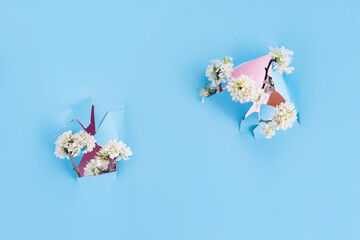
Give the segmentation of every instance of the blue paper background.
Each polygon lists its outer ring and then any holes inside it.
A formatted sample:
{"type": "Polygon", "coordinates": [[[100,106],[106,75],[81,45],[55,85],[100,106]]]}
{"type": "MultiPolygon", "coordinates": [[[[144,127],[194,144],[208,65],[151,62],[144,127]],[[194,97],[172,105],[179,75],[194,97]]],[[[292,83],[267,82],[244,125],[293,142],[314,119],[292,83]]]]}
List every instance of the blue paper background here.
{"type": "Polygon", "coordinates": [[[0,1],[0,100],[1,118],[0,229],[1,239],[167,239],[326,240],[360,240],[359,216],[360,212],[360,164],[358,155],[359,135],[359,46],[359,3],[355,1],[180,1],[134,1],[128,2],[88,0],[26,1],[0,1]],[[248,134],[238,134],[238,124],[249,106],[233,103],[228,94],[217,95],[202,104],[197,92],[205,83],[205,69],[210,60],[227,54],[238,64],[266,54],[269,46],[283,45],[295,51],[294,73],[285,77],[296,105],[302,115],[301,127],[279,134],[270,141],[255,142],[248,134]],[[71,105],[93,95],[95,103],[125,106],[124,118],[126,142],[131,146],[134,154],[130,161],[119,163],[120,170],[116,182],[84,184],[76,182],[69,161],[55,158],[51,134],[64,124],[67,118],[66,111],[71,105]]]}

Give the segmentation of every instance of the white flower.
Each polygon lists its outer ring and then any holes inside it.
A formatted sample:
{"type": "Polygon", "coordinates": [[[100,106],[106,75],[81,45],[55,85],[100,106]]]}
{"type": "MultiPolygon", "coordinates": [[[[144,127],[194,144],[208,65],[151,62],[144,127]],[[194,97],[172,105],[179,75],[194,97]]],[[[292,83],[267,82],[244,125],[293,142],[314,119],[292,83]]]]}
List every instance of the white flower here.
{"type": "Polygon", "coordinates": [[[103,171],[107,170],[108,168],[109,161],[97,158],[90,160],[87,164],[84,169],[84,176],[94,176],[98,175],[103,171]]]}
{"type": "Polygon", "coordinates": [[[268,54],[273,58],[271,59],[275,59],[274,68],[276,70],[280,73],[284,72],[288,74],[292,72],[294,69],[293,67],[289,67],[290,64],[292,60],[291,54],[292,56],[294,52],[287,49],[285,49],[283,45],[281,48],[276,47],[275,49],[271,47],[270,48],[271,52],[268,54]]]}
{"type": "Polygon", "coordinates": [[[210,95],[209,90],[205,89],[201,89],[200,92],[200,96],[202,99],[202,103],[203,103],[205,98],[210,95]]]}
{"type": "Polygon", "coordinates": [[[297,118],[297,112],[295,108],[293,103],[287,102],[285,102],[276,107],[276,109],[274,113],[272,113],[272,118],[274,126],[275,129],[278,130],[282,129],[283,130],[287,130],[287,129],[292,127],[297,118]]]}
{"type": "Polygon", "coordinates": [[[81,152],[82,150],[84,153],[91,152],[95,146],[95,140],[93,136],[83,131],[74,134],[73,135],[71,130],[67,131],[58,137],[58,138],[55,143],[55,150],[54,154],[58,157],[62,159],[66,158],[69,159],[69,154],[70,154],[74,157],[78,156],[81,152]]]}
{"type": "Polygon", "coordinates": [[[130,147],[127,147],[127,145],[121,141],[117,142],[116,140],[112,140],[102,147],[99,153],[99,155],[106,159],[110,159],[111,160],[117,159],[118,161],[122,159],[127,161],[132,154],[130,147]]]}
{"type": "Polygon", "coordinates": [[[209,85],[213,88],[217,88],[220,83],[223,82],[225,83],[227,78],[228,80],[231,76],[232,71],[233,73],[233,68],[234,64],[232,62],[232,58],[230,57],[224,57],[224,59],[223,60],[219,59],[212,60],[210,66],[209,64],[206,71],[206,75],[209,79],[210,82],[211,80],[211,85],[209,85]]]}
{"type": "Polygon", "coordinates": [[[58,157],[62,159],[67,158],[69,159],[68,152],[66,147],[68,144],[68,143],[72,137],[72,132],[70,131],[66,131],[68,132],[65,132],[61,135],[58,138],[55,143],[55,150],[54,154],[58,157]]]}
{"type": "Polygon", "coordinates": [[[234,60],[230,57],[224,57],[224,60],[222,60],[222,63],[220,67],[220,71],[223,75],[224,73],[225,78],[229,79],[230,77],[231,79],[231,75],[233,71],[233,66],[235,65],[231,62],[234,60]]]}
{"type": "Polygon", "coordinates": [[[254,99],[252,101],[254,104],[259,105],[263,104],[265,102],[267,95],[264,90],[265,89],[259,88],[256,89],[256,94],[254,95],[254,99]]]}
{"type": "Polygon", "coordinates": [[[271,139],[273,135],[274,136],[275,134],[275,130],[274,132],[273,126],[268,123],[266,123],[262,128],[262,132],[263,132],[266,138],[267,139],[271,139]]]}
{"type": "Polygon", "coordinates": [[[250,77],[247,75],[242,74],[240,77],[231,79],[227,87],[228,91],[229,91],[233,101],[239,101],[240,103],[244,103],[254,101],[259,95],[259,93],[255,85],[255,81],[250,77]]]}
{"type": "Polygon", "coordinates": [[[77,132],[79,133],[74,134],[74,138],[78,140],[79,144],[83,146],[86,149],[82,152],[86,153],[90,152],[94,149],[95,145],[96,142],[94,137],[91,135],[83,131],[77,132]]]}

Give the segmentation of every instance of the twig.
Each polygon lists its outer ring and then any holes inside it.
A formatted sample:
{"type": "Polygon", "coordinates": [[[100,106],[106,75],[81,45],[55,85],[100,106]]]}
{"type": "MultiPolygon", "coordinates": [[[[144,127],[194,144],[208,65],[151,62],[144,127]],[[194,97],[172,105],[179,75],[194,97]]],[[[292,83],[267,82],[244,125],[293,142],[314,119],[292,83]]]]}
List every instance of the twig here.
{"type": "Polygon", "coordinates": [[[264,120],[260,119],[259,122],[261,122],[268,123],[274,121],[272,119],[268,120],[264,120]]]}
{"type": "Polygon", "coordinates": [[[268,72],[270,68],[272,63],[276,61],[275,59],[271,59],[268,64],[268,65],[265,69],[265,75],[264,82],[262,88],[263,90],[265,87],[265,82],[266,82],[268,78],[269,77],[269,81],[271,85],[271,78],[270,76],[268,76],[268,72]]]}
{"type": "Polygon", "coordinates": [[[220,81],[219,88],[219,93],[223,91],[222,83],[220,81]]]}
{"type": "Polygon", "coordinates": [[[116,158],[112,160],[111,163],[110,167],[108,171],[110,172],[111,171],[113,166],[116,161],[117,158],[116,158]]]}
{"type": "Polygon", "coordinates": [[[101,173],[107,173],[114,172],[117,170],[112,171],[112,169],[115,162],[116,164],[116,160],[118,158],[116,158],[112,160],[110,160],[111,164],[109,168],[106,170],[102,170],[101,173]]]}
{"type": "Polygon", "coordinates": [[[215,89],[213,93],[211,90],[208,96],[208,97],[214,95],[218,93],[220,93],[225,90],[223,89],[222,84],[221,82],[218,86],[218,89],[215,89]]]}
{"type": "Polygon", "coordinates": [[[76,172],[77,176],[77,177],[81,177],[80,172],[79,172],[77,167],[76,166],[74,158],[72,155],[72,154],[69,153],[69,155],[71,159],[73,167],[73,170],[76,172]]]}

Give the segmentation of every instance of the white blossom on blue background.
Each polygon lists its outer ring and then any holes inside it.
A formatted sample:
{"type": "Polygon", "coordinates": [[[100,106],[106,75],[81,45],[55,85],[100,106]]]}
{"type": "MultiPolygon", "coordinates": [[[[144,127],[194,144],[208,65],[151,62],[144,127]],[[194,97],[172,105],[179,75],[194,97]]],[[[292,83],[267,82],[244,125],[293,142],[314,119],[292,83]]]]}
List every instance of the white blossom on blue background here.
{"type": "Polygon", "coordinates": [[[100,156],[105,159],[113,160],[117,159],[118,161],[122,159],[127,161],[132,154],[131,148],[121,141],[112,140],[110,141],[102,147],[99,153],[100,156]]]}
{"type": "Polygon", "coordinates": [[[248,75],[242,74],[240,77],[236,78],[232,78],[229,82],[227,88],[230,93],[231,96],[233,101],[237,101],[241,103],[245,103],[250,102],[256,99],[256,96],[258,92],[257,88],[256,88],[254,80],[250,77],[248,75]]]}
{"type": "Polygon", "coordinates": [[[284,130],[284,131],[293,126],[293,124],[297,119],[297,112],[295,108],[293,103],[287,102],[285,102],[276,107],[275,112],[272,113],[272,118],[275,130],[284,130]]]}
{"type": "Polygon", "coordinates": [[[55,150],[54,154],[58,157],[62,159],[66,158],[69,159],[69,154],[70,154],[74,157],[78,156],[83,150],[83,153],[91,152],[95,146],[96,141],[95,140],[93,136],[83,131],[78,132],[74,134],[73,135],[71,130],[67,131],[58,137],[58,138],[55,143],[55,150]]]}
{"type": "Polygon", "coordinates": [[[294,68],[289,66],[292,60],[293,51],[290,51],[283,46],[280,48],[276,47],[275,49],[272,47],[270,47],[271,52],[268,54],[272,57],[271,58],[275,60],[274,65],[274,69],[278,71],[280,73],[284,72],[288,74],[290,74],[294,69],[294,68]]]}
{"type": "Polygon", "coordinates": [[[231,75],[233,71],[233,67],[234,65],[232,61],[233,61],[231,57],[224,57],[224,59],[218,59],[212,60],[210,66],[209,64],[206,71],[206,75],[211,83],[212,84],[210,84],[212,88],[217,88],[220,83],[224,83],[229,79],[231,78],[231,75]]]}
{"type": "Polygon", "coordinates": [[[105,171],[108,169],[109,161],[97,158],[90,160],[87,164],[84,169],[84,176],[96,176],[103,172],[101,171],[105,171]]]}
{"type": "Polygon", "coordinates": [[[270,139],[275,135],[275,131],[272,125],[273,124],[266,123],[262,128],[262,132],[263,132],[266,138],[266,139],[270,139]]]}

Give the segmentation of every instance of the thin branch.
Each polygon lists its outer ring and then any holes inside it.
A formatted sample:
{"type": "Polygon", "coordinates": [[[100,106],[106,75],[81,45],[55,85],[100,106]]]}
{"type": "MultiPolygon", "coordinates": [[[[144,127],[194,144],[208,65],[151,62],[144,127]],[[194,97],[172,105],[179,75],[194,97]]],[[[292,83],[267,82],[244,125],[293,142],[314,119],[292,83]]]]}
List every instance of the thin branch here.
{"type": "MultiPolygon", "coordinates": [[[[216,88],[213,92],[211,91],[210,91],[208,96],[207,97],[214,95],[218,93],[220,93],[225,90],[223,89],[222,85],[222,83],[220,80],[220,82],[217,89],[216,88]]],[[[220,76],[221,71],[219,68],[216,74],[216,78],[218,78],[215,80],[219,81],[220,79],[219,74],[220,76]]]]}
{"type": "Polygon", "coordinates": [[[73,170],[76,172],[77,176],[77,177],[81,177],[80,172],[79,172],[77,167],[76,166],[74,158],[72,155],[72,154],[69,153],[69,155],[71,159],[73,167],[73,170]]]}
{"type": "Polygon", "coordinates": [[[271,59],[268,64],[268,65],[265,69],[265,73],[264,82],[262,88],[263,90],[265,87],[265,83],[269,77],[269,81],[271,85],[272,80],[271,82],[271,78],[272,77],[268,76],[268,73],[271,67],[271,64],[276,61],[275,59],[271,59]]]}
{"type": "Polygon", "coordinates": [[[261,122],[268,123],[274,121],[272,119],[268,120],[266,120],[260,119],[259,122],[261,122]]]}
{"type": "Polygon", "coordinates": [[[220,93],[225,90],[223,89],[222,84],[221,82],[218,86],[218,89],[213,90],[215,91],[210,91],[209,95],[207,97],[214,95],[218,93],[220,93]]]}
{"type": "Polygon", "coordinates": [[[111,163],[110,167],[108,171],[109,173],[111,171],[113,166],[116,161],[116,158],[112,160],[111,163]]]}
{"type": "Polygon", "coordinates": [[[222,83],[220,81],[219,88],[219,93],[223,91],[222,83]]]}
{"type": "Polygon", "coordinates": [[[118,158],[116,158],[112,160],[110,160],[111,164],[109,168],[105,170],[101,171],[101,173],[106,173],[115,172],[116,170],[117,169],[113,170],[112,169],[114,165],[115,163],[116,165],[116,160],[118,158]]]}

